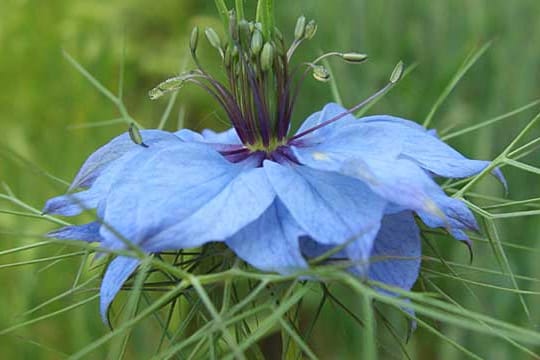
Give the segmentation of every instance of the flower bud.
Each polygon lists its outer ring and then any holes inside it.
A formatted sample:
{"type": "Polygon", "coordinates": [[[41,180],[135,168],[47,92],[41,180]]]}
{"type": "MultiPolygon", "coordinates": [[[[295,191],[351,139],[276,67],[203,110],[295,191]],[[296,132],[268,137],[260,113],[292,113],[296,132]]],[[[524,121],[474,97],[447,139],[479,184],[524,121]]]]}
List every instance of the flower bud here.
{"type": "Polygon", "coordinates": [[[191,33],[190,40],[190,48],[192,53],[195,53],[196,50],[198,45],[199,31],[198,27],[194,27],[191,33]]]}
{"type": "Polygon", "coordinates": [[[253,35],[251,41],[251,50],[254,55],[258,55],[260,52],[263,46],[263,40],[262,33],[258,30],[254,30],[253,35]]]}
{"type": "Polygon", "coordinates": [[[309,40],[313,38],[317,30],[317,24],[314,20],[310,20],[305,27],[305,31],[304,36],[305,39],[309,40]]]}
{"type": "Polygon", "coordinates": [[[274,49],[272,45],[269,42],[265,43],[262,49],[261,58],[261,69],[264,71],[268,71],[272,69],[274,53],[274,49]]]}
{"type": "Polygon", "coordinates": [[[349,63],[359,63],[363,62],[368,59],[368,56],[365,54],[358,53],[354,53],[350,52],[351,53],[345,53],[341,54],[341,56],[343,59],[345,61],[349,63]]]}
{"type": "Polygon", "coordinates": [[[394,84],[398,82],[396,81],[399,81],[403,73],[404,66],[402,61],[400,61],[395,67],[390,77],[390,83],[394,84]]]}
{"type": "Polygon", "coordinates": [[[320,65],[314,65],[312,69],[313,69],[313,77],[317,80],[322,82],[326,82],[330,80],[330,74],[329,72],[324,66],[320,65]]]}
{"type": "Polygon", "coordinates": [[[207,39],[211,45],[212,46],[217,49],[221,49],[221,40],[219,36],[213,28],[206,28],[205,30],[205,34],[207,39]]]}
{"type": "Polygon", "coordinates": [[[295,40],[300,40],[304,37],[306,26],[306,19],[304,16],[300,16],[297,20],[294,33],[295,40]]]}

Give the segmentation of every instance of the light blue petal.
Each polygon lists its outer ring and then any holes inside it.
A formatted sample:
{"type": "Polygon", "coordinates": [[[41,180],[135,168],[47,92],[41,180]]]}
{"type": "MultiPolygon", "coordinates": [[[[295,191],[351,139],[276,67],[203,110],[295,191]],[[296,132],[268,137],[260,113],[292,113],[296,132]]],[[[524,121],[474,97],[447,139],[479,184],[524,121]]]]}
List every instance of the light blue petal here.
{"type": "Polygon", "coordinates": [[[418,277],[421,259],[421,245],[420,232],[415,222],[411,212],[402,212],[397,214],[385,216],[383,219],[381,228],[375,240],[373,249],[371,255],[371,262],[368,275],[370,279],[407,290],[411,289],[418,277]]]}
{"type": "Polygon", "coordinates": [[[182,141],[191,142],[204,142],[204,138],[200,133],[187,129],[182,129],[176,132],[175,131],[175,135],[181,139],[182,141]]]}
{"type": "Polygon", "coordinates": [[[411,161],[404,159],[389,161],[378,159],[371,159],[367,162],[355,160],[346,163],[342,171],[343,173],[363,180],[375,192],[390,202],[394,208],[392,212],[387,206],[386,213],[407,210],[415,210],[429,227],[445,227],[459,240],[468,239],[462,230],[477,230],[478,226],[472,213],[462,201],[447,196],[441,188],[417,165],[411,161]]]}
{"type": "Polygon", "coordinates": [[[99,201],[104,195],[98,191],[92,190],[86,190],[76,193],[63,195],[49,199],[46,203],[42,211],[43,214],[47,214],[67,216],[74,216],[79,214],[84,211],[96,208],[99,201]]]}
{"type": "Polygon", "coordinates": [[[399,137],[394,137],[394,132],[386,128],[372,124],[355,121],[354,123],[337,128],[331,133],[327,133],[325,137],[319,142],[303,142],[291,148],[298,161],[313,168],[331,171],[339,171],[343,166],[343,164],[351,159],[365,159],[366,161],[370,159],[395,159],[399,156],[402,149],[401,144],[403,140],[399,137]]]}
{"type": "Polygon", "coordinates": [[[416,122],[388,115],[375,115],[369,116],[359,118],[358,120],[364,123],[376,123],[380,122],[385,123],[393,123],[398,125],[402,125],[422,132],[428,132],[432,136],[437,136],[435,130],[428,130],[424,127],[416,122]]]}
{"type": "MultiPolygon", "coordinates": [[[[437,175],[450,178],[462,178],[472,176],[480,172],[490,164],[490,161],[476,160],[472,160],[467,158],[429,132],[421,126],[413,122],[406,120],[385,115],[378,115],[359,119],[361,121],[394,130],[392,137],[397,138],[401,137],[403,141],[402,156],[412,159],[425,169],[437,175]]],[[[492,173],[506,186],[506,182],[501,172],[497,169],[492,173]]]]}
{"type": "Polygon", "coordinates": [[[99,230],[102,224],[96,221],[87,224],[75,226],[67,226],[53,231],[48,233],[47,236],[52,238],[61,239],[74,240],[78,240],[90,242],[96,242],[101,241],[101,237],[99,233],[99,230]]]}
{"type": "MultiPolygon", "coordinates": [[[[144,150],[144,147],[136,144],[130,139],[128,133],[124,133],[100,148],[90,155],[81,168],[70,186],[69,191],[82,187],[90,187],[95,180],[110,164],[124,155],[132,151],[137,152],[144,150]]],[[[141,130],[140,133],[145,144],[149,146],[162,141],[179,141],[173,134],[168,132],[157,130],[141,130]]]]}
{"type": "Polygon", "coordinates": [[[272,185],[280,199],[296,221],[313,239],[322,244],[335,245],[356,239],[365,257],[369,256],[373,240],[378,230],[386,202],[372,191],[363,183],[353,178],[330,172],[311,169],[305,166],[281,165],[271,161],[264,161],[264,168],[272,185]]]}
{"type": "Polygon", "coordinates": [[[259,218],[226,240],[226,244],[241,258],[256,268],[263,271],[273,271],[286,274],[308,266],[300,251],[299,246],[299,237],[305,233],[294,221],[287,210],[279,200],[276,200],[259,218]]]}
{"type": "Polygon", "coordinates": [[[108,323],[107,314],[110,305],[123,285],[135,270],[140,263],[139,259],[121,256],[119,256],[112,260],[107,269],[103,278],[100,291],[100,312],[102,320],[106,324],[108,323]]]}
{"type": "Polygon", "coordinates": [[[183,143],[180,139],[170,133],[167,139],[161,137],[161,140],[149,143],[147,148],[133,144],[137,147],[129,151],[98,169],[99,175],[92,179],[91,186],[88,190],[74,193],[70,193],[53,198],[47,201],[43,210],[43,214],[51,214],[67,216],[75,216],[86,210],[92,209],[96,208],[100,201],[105,199],[113,183],[120,180],[124,177],[123,173],[137,172],[139,167],[140,160],[161,150],[161,149],[183,143]]]}
{"type": "MultiPolygon", "coordinates": [[[[329,103],[324,106],[322,110],[310,115],[302,124],[296,132],[298,134],[310,129],[347,111],[348,110],[335,103],[329,103]]],[[[339,120],[321,128],[301,138],[303,142],[316,142],[328,135],[331,135],[336,129],[349,124],[358,122],[356,118],[353,115],[349,114],[339,120]]]]}
{"type": "MultiPolygon", "coordinates": [[[[199,143],[182,143],[176,146],[164,148],[154,154],[144,154],[139,161],[140,166],[136,172],[126,173],[113,187],[107,199],[104,217],[104,221],[125,238],[149,251],[195,247],[209,241],[222,241],[259,217],[273,201],[275,195],[262,169],[253,168],[254,164],[246,163],[232,164],[209,146],[199,143]]],[[[115,233],[108,228],[102,227],[101,232],[108,247],[119,247],[122,243],[115,233]]]]}
{"type": "Polygon", "coordinates": [[[436,203],[435,198],[444,197],[444,193],[440,187],[417,164],[405,159],[389,160],[372,158],[365,161],[358,159],[353,159],[343,164],[343,167],[340,172],[346,175],[360,179],[365,183],[375,192],[390,202],[398,205],[402,205],[405,209],[411,209],[417,211],[424,211],[437,214],[436,203]]]}
{"type": "Polygon", "coordinates": [[[438,196],[434,198],[434,200],[438,206],[444,213],[447,217],[443,219],[427,212],[418,212],[418,214],[425,224],[431,227],[445,227],[454,238],[469,243],[469,238],[463,230],[479,231],[478,225],[474,216],[465,203],[457,199],[446,196],[438,196]]]}
{"type": "Polygon", "coordinates": [[[227,144],[242,144],[241,140],[238,135],[236,129],[232,128],[222,132],[216,132],[210,129],[204,129],[201,133],[206,142],[212,143],[227,144]]]}

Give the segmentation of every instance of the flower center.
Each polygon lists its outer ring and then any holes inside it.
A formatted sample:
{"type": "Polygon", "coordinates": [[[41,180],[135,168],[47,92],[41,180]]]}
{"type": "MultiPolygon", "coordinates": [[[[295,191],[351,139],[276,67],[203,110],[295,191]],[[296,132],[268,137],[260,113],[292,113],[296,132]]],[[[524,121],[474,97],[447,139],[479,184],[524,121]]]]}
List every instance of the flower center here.
{"type": "MultiPolygon", "coordinates": [[[[244,149],[234,150],[234,154],[243,153],[265,153],[270,158],[289,143],[356,110],[362,105],[385,92],[397,80],[392,77],[388,85],[366,101],[337,116],[299,134],[289,136],[292,114],[301,86],[310,72],[317,81],[327,82],[330,78],[330,73],[319,63],[327,57],[336,56],[349,63],[362,63],[367,59],[367,55],[351,52],[332,52],[324,54],[313,61],[291,66],[291,60],[295,52],[304,41],[312,39],[316,32],[317,26],[314,20],[307,22],[305,17],[301,16],[297,21],[294,33],[294,40],[287,47],[280,31],[272,25],[237,18],[234,11],[230,11],[227,26],[226,36],[222,39],[213,28],[206,28],[204,33],[207,40],[220,56],[227,81],[221,81],[207,72],[202,65],[197,55],[199,40],[199,28],[194,28],[191,34],[190,43],[191,55],[198,69],[187,72],[163,82],[149,92],[150,99],[156,99],[169,92],[179,90],[185,83],[193,83],[204,89],[218,101],[244,145],[244,149]]],[[[402,70],[400,66],[398,78],[402,70]]]]}

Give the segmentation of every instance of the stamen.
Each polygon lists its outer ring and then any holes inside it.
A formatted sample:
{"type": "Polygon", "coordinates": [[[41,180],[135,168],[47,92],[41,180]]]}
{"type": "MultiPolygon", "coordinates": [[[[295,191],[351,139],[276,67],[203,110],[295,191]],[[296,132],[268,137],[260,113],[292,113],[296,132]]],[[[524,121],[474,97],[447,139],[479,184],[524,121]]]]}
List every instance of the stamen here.
{"type": "Polygon", "coordinates": [[[128,131],[130,138],[134,143],[143,147],[148,148],[149,146],[143,142],[142,136],[138,128],[135,124],[136,123],[131,123],[128,131]]]}
{"type": "Polygon", "coordinates": [[[403,63],[400,61],[396,66],[391,74],[389,82],[382,88],[372,95],[363,101],[344,112],[336,116],[302,132],[294,136],[289,139],[289,143],[308,134],[313,132],[330,124],[360,109],[374,100],[383,95],[391,88],[394,86],[401,77],[403,72],[403,63]]]}

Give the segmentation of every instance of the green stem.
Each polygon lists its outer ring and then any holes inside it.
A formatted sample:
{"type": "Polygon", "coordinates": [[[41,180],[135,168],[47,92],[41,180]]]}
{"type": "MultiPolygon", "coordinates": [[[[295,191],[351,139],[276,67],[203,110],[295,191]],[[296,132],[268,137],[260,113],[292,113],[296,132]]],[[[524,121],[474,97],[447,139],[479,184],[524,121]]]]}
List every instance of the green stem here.
{"type": "Polygon", "coordinates": [[[274,20],[274,0],[259,0],[257,5],[257,9],[256,20],[262,24],[263,34],[267,41],[271,40],[275,21],[274,20]]]}
{"type": "Polygon", "coordinates": [[[238,21],[239,20],[245,19],[244,10],[244,1],[242,0],[235,0],[235,5],[237,17],[238,21]]]}
{"type": "Polygon", "coordinates": [[[226,5],[224,0],[215,0],[216,7],[218,11],[220,17],[225,28],[226,34],[228,31],[228,26],[229,22],[228,21],[229,11],[226,5]]]}

